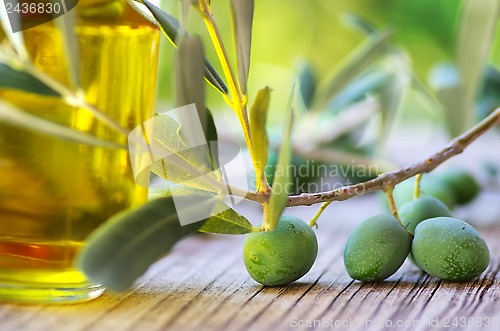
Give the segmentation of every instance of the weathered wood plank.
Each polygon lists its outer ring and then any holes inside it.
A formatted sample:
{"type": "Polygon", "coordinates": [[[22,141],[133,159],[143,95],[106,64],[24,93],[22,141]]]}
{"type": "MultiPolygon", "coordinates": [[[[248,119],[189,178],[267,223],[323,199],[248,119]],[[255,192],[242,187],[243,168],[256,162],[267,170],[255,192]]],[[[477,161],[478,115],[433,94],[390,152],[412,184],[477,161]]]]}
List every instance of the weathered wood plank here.
{"type": "MultiPolygon", "coordinates": [[[[486,229],[480,229],[489,245],[493,259],[489,267],[482,277],[472,282],[459,284],[442,282],[426,275],[408,261],[403,268],[385,282],[377,284],[362,284],[351,280],[343,268],[343,248],[349,232],[355,225],[378,210],[377,200],[374,196],[357,198],[342,204],[334,204],[320,220],[318,235],[320,246],[318,259],[312,270],[299,283],[283,288],[268,288],[258,285],[247,275],[241,257],[243,237],[202,235],[192,237],[177,245],[169,256],[155,264],[132,291],[121,295],[107,293],[98,299],[84,304],[61,306],[34,306],[4,303],[0,305],[0,330],[67,330],[71,331],[92,330],[223,330],[279,330],[288,329],[309,330],[313,328],[332,327],[356,330],[382,330],[386,324],[399,329],[429,330],[429,323],[434,323],[435,329],[449,329],[458,323],[456,329],[477,330],[500,330],[500,294],[498,273],[500,266],[500,225],[486,229]],[[463,317],[472,319],[463,322],[463,317]]],[[[315,212],[315,208],[297,208],[293,212],[307,219],[315,212]]]]}

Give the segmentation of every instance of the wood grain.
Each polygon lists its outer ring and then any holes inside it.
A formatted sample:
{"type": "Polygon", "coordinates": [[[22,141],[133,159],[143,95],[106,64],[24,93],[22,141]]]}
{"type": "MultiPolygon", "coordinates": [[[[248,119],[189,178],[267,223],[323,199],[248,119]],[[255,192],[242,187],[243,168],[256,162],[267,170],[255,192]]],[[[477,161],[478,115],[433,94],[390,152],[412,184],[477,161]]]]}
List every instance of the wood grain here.
{"type": "MultiPolygon", "coordinates": [[[[318,259],[312,270],[297,283],[287,287],[269,288],[258,285],[246,273],[241,256],[242,236],[197,235],[178,244],[169,255],[154,265],[131,292],[120,294],[107,293],[98,299],[87,303],[61,306],[34,306],[4,303],[0,305],[0,330],[65,330],[69,331],[92,330],[274,330],[297,329],[301,330],[337,328],[353,330],[380,330],[387,326],[397,329],[423,330],[432,329],[500,330],[500,295],[498,274],[500,257],[500,224],[479,229],[487,241],[493,258],[487,271],[475,281],[466,283],[446,283],[428,276],[407,261],[397,273],[384,282],[376,284],[364,284],[352,281],[345,272],[342,259],[343,247],[349,233],[357,223],[381,210],[375,196],[367,196],[332,205],[319,220],[318,240],[320,245],[318,259]]],[[[311,218],[317,207],[293,208],[294,214],[304,218],[311,218]]],[[[259,215],[254,205],[244,206],[246,214],[259,215]]]]}

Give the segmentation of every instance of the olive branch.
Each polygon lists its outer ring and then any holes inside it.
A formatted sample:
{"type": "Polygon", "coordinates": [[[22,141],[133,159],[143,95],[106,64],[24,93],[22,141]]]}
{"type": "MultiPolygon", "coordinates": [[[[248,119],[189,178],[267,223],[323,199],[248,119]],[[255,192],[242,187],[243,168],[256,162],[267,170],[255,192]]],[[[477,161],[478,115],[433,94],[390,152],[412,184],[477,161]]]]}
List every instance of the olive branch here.
{"type": "MultiPolygon", "coordinates": [[[[208,140],[218,135],[209,110],[204,105],[203,79],[219,91],[228,105],[234,110],[240,124],[256,175],[257,186],[255,191],[248,191],[223,182],[220,177],[208,177],[207,182],[189,188],[184,181],[159,170],[156,174],[179,184],[177,194],[195,199],[228,194],[257,202],[262,205],[264,217],[261,226],[255,227],[242,215],[221,205],[218,201],[197,207],[213,209],[212,215],[199,224],[180,227],[173,200],[174,189],[160,191],[152,201],[139,208],[116,215],[93,233],[88,239],[88,247],[81,252],[79,266],[89,277],[112,289],[121,290],[128,288],[145,269],[184,236],[196,231],[230,234],[242,234],[258,231],[269,231],[275,228],[285,207],[321,205],[309,224],[315,225],[322,212],[334,201],[342,201],[377,190],[386,193],[392,213],[398,218],[398,211],[391,193],[396,185],[412,177],[430,172],[449,159],[462,152],[484,133],[500,123],[500,108],[454,139],[445,147],[421,161],[397,170],[383,173],[373,179],[323,192],[292,195],[289,187],[291,174],[289,170],[292,154],[296,151],[307,153],[293,144],[290,138],[294,122],[295,94],[299,94],[309,116],[313,118],[319,114],[327,102],[373,65],[381,55],[386,56],[386,64],[369,74],[383,82],[383,87],[391,90],[390,98],[381,98],[383,126],[389,126],[401,102],[401,87],[416,80],[410,73],[402,51],[389,42],[395,31],[391,29],[376,29],[362,22],[367,38],[342,65],[327,83],[317,87],[301,84],[299,93],[292,92],[288,103],[284,108],[284,122],[282,140],[278,145],[280,150],[273,185],[282,189],[274,189],[270,186],[264,173],[271,144],[265,127],[272,92],[269,87],[262,88],[257,94],[249,112],[247,86],[250,64],[251,36],[254,5],[254,0],[231,0],[238,71],[234,70],[217,25],[214,13],[208,0],[182,1],[183,6],[194,7],[204,22],[224,75],[225,82],[204,56],[201,41],[197,36],[190,36],[180,22],[174,17],[144,0],[136,0],[149,10],[148,19],[157,25],[183,56],[177,56],[178,106],[195,102],[208,140]],[[162,238],[160,243],[147,236],[153,228],[157,229],[156,238],[162,238]],[[401,74],[387,69],[389,63],[396,63],[401,74]],[[129,252],[127,260],[114,259],[115,256],[124,256],[123,251],[129,252]],[[130,264],[130,259],[135,260],[134,268],[123,271],[130,264]]],[[[22,42],[14,35],[8,34],[10,44],[0,45],[0,85],[39,94],[58,95],[68,104],[86,109],[104,123],[125,135],[130,133],[85,100],[81,91],[64,86],[34,67],[26,55],[22,42]]],[[[37,130],[81,143],[102,146],[109,142],[93,140],[78,131],[72,133],[37,118],[41,125],[35,127],[20,119],[35,120],[21,110],[9,105],[0,108],[0,120],[32,130],[37,130]]],[[[201,176],[207,168],[216,168],[217,151],[211,150],[212,159],[210,164],[201,164],[191,161],[191,156],[173,160],[177,169],[193,177],[201,176]]],[[[173,141],[160,141],[168,148],[173,144],[181,144],[190,137],[180,137],[176,131],[173,141]]],[[[361,119],[353,121],[349,130],[359,127],[372,113],[365,113],[361,119]]],[[[76,63],[69,53],[68,61],[76,73],[76,63]]],[[[333,143],[342,133],[328,137],[333,143]]],[[[381,146],[387,137],[381,137],[378,142],[381,146]]],[[[340,153],[342,157],[349,159],[352,155],[340,153]]],[[[65,38],[70,38],[72,34],[64,33],[65,38]]],[[[123,148],[123,146],[107,146],[113,148],[123,148]]],[[[367,162],[374,161],[360,157],[367,162]]],[[[195,154],[192,159],[199,160],[195,154]]],[[[71,27],[71,22],[64,27],[71,27]]]]}
{"type": "MultiPolygon", "coordinates": [[[[299,195],[289,196],[287,205],[288,207],[301,206],[309,206],[320,203],[329,203],[335,201],[342,201],[378,190],[385,192],[393,190],[396,185],[412,177],[422,174],[430,172],[449,159],[463,152],[471,144],[486,132],[492,128],[500,124],[500,108],[498,108],[483,120],[461,135],[455,138],[446,146],[437,152],[416,163],[407,166],[398,170],[381,174],[377,178],[360,183],[341,187],[334,190],[317,193],[303,193],[299,195]]],[[[270,193],[250,192],[246,192],[244,195],[236,193],[238,190],[232,192],[241,197],[264,204],[268,202],[270,198],[270,193]]],[[[320,210],[321,212],[326,208],[322,206],[320,210]]],[[[318,216],[317,214],[314,220],[314,225],[318,216]]],[[[394,211],[394,207],[390,208],[394,211]]]]}

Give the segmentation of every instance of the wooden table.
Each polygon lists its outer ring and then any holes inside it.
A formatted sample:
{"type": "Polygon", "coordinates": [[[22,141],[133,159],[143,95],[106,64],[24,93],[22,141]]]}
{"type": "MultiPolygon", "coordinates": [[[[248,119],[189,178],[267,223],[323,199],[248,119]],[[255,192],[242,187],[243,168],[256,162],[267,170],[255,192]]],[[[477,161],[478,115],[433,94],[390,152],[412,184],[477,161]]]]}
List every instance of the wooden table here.
{"type": "MultiPolygon", "coordinates": [[[[480,278],[472,282],[458,284],[442,282],[423,273],[408,261],[397,273],[384,282],[376,284],[364,284],[350,280],[343,267],[343,248],[349,232],[357,223],[381,210],[376,196],[363,196],[341,203],[333,203],[319,221],[318,241],[320,245],[318,258],[312,270],[296,284],[280,288],[266,288],[255,283],[247,274],[242,261],[242,236],[196,235],[178,244],[169,255],[154,265],[131,292],[120,295],[107,293],[97,300],[81,304],[61,306],[35,306],[12,304],[0,304],[0,330],[62,330],[66,331],[87,330],[221,330],[264,330],[303,329],[338,327],[351,330],[379,330],[386,326],[416,330],[435,329],[500,330],[500,296],[498,272],[500,257],[500,224],[480,229],[488,243],[493,257],[488,269],[480,278]]],[[[293,214],[306,218],[314,214],[316,208],[294,208],[293,214]]],[[[257,214],[256,205],[244,206],[251,213],[257,214]]]]}

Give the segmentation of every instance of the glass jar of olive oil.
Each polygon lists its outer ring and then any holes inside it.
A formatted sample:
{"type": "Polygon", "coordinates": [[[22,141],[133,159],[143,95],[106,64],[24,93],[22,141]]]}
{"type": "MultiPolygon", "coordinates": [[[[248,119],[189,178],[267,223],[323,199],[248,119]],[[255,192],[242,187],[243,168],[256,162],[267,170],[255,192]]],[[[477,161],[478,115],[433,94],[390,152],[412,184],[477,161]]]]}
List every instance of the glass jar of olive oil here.
{"type": "MultiPolygon", "coordinates": [[[[0,300],[32,302],[69,302],[89,300],[101,294],[103,289],[100,285],[91,283],[74,266],[75,255],[85,244],[85,239],[91,231],[117,212],[144,203],[147,198],[147,189],[137,185],[134,180],[128,153],[125,149],[104,148],[66,141],[56,137],[22,129],[0,122],[0,300]]],[[[76,8],[78,18],[76,27],[79,49],[80,84],[87,101],[125,128],[132,129],[153,115],[159,43],[159,30],[139,14],[124,0],[80,0],[76,8]]],[[[42,96],[0,87],[0,99],[34,115],[125,146],[128,138],[98,121],[88,110],[68,106],[61,98],[42,96]]],[[[64,53],[63,37],[53,20],[22,31],[31,60],[37,68],[62,83],[68,85],[69,76],[64,53]]],[[[20,15],[27,25],[40,16],[34,15],[20,15]]],[[[5,39],[5,34],[0,30],[0,39],[5,39]]]]}

